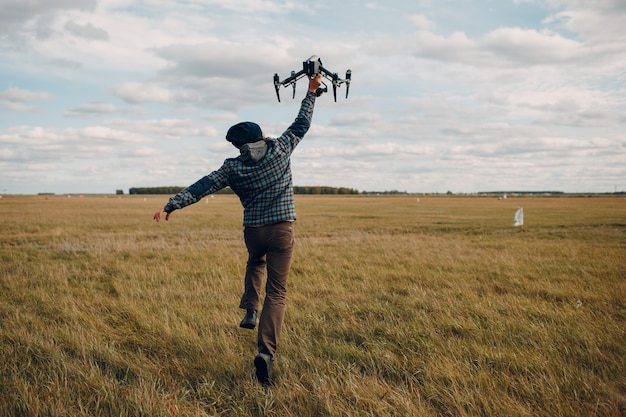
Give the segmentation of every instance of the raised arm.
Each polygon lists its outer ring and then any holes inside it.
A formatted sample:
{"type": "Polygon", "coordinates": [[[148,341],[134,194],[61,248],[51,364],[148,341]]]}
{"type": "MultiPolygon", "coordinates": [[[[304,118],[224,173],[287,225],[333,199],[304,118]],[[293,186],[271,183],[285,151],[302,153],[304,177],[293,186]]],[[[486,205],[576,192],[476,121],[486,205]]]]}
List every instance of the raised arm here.
{"type": "Polygon", "coordinates": [[[320,73],[315,77],[309,79],[309,85],[306,96],[303,100],[298,114],[295,120],[281,136],[282,137],[288,139],[291,143],[291,150],[300,142],[310,127],[311,123],[314,105],[316,97],[316,92],[322,82],[322,77],[320,73]]]}

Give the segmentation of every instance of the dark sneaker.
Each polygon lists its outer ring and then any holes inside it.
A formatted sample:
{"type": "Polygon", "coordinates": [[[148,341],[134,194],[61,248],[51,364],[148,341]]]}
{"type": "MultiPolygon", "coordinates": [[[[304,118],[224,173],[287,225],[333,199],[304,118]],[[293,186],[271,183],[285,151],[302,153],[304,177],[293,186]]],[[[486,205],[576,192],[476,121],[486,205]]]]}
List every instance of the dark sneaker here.
{"type": "Polygon", "coordinates": [[[273,358],[268,354],[263,353],[259,353],[254,359],[254,363],[256,370],[256,376],[260,384],[264,386],[268,386],[272,385],[271,372],[273,362],[273,358]]]}
{"type": "Polygon", "coordinates": [[[248,329],[254,329],[256,325],[258,316],[256,311],[252,309],[248,309],[246,314],[240,324],[240,327],[248,329]]]}

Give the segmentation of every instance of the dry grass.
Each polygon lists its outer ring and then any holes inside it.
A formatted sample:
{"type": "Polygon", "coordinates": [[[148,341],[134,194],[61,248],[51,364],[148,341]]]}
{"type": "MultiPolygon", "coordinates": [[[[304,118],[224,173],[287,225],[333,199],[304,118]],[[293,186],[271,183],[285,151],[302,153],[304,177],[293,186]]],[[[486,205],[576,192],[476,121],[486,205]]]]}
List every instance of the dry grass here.
{"type": "Polygon", "coordinates": [[[234,196],[218,196],[174,214],[168,223],[151,223],[151,214],[166,201],[165,197],[30,197],[4,197],[0,202],[0,416],[547,416],[626,416],[626,199],[618,198],[439,198],[385,197],[298,196],[297,248],[290,281],[287,317],[275,369],[277,386],[265,390],[255,382],[252,364],[256,346],[256,333],[237,328],[242,312],[237,309],[246,257],[241,235],[241,210],[234,196]],[[516,207],[525,207],[525,232],[510,227],[516,207]]]}

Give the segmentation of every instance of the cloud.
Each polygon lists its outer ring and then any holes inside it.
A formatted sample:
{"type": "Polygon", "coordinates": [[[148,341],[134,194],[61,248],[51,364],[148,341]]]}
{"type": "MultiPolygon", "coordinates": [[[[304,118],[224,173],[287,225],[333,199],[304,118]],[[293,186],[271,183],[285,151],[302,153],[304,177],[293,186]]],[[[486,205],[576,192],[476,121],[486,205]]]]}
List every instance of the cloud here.
{"type": "Polygon", "coordinates": [[[204,2],[209,9],[217,7],[243,14],[251,14],[255,15],[260,14],[266,15],[284,14],[292,12],[296,10],[302,10],[307,12],[311,12],[311,8],[305,4],[301,4],[290,0],[283,1],[273,0],[239,0],[235,1],[229,0],[208,0],[204,2]]]}
{"type": "Polygon", "coordinates": [[[35,92],[27,90],[11,87],[5,91],[0,93],[0,99],[9,101],[22,102],[33,102],[47,100],[51,99],[53,97],[49,94],[44,92],[35,92]]]}
{"type": "Polygon", "coordinates": [[[239,119],[236,114],[232,113],[219,113],[215,114],[210,114],[203,117],[206,120],[212,122],[214,121],[219,122],[226,122],[230,124],[233,124],[239,120],[239,119]]]}
{"type": "Polygon", "coordinates": [[[284,58],[284,52],[273,46],[267,45],[233,43],[220,40],[213,40],[199,44],[187,45],[181,44],[158,48],[155,51],[158,56],[168,61],[172,64],[162,72],[169,76],[176,76],[200,78],[210,78],[214,77],[239,79],[243,77],[254,79],[272,73],[284,58]]]}
{"type": "Polygon", "coordinates": [[[582,44],[547,30],[539,31],[532,29],[510,28],[501,28],[487,33],[481,40],[472,40],[465,34],[461,32],[456,32],[447,37],[423,31],[417,32],[415,36],[415,55],[421,58],[427,58],[442,61],[456,62],[476,66],[486,66],[513,67],[522,64],[527,66],[540,65],[568,64],[589,65],[590,51],[584,52],[582,44]]]}
{"type": "Polygon", "coordinates": [[[515,65],[519,64],[532,65],[552,64],[576,62],[584,62],[586,57],[581,53],[582,45],[578,42],[566,38],[548,30],[537,31],[518,28],[501,28],[488,33],[480,46],[503,61],[515,65]]]}
{"type": "Polygon", "coordinates": [[[75,36],[83,38],[89,40],[94,40],[105,41],[109,39],[109,35],[107,31],[98,27],[94,26],[93,24],[89,23],[82,25],[70,20],[64,26],[66,30],[75,36]]]}
{"type": "Polygon", "coordinates": [[[216,137],[218,133],[217,129],[210,127],[203,127],[197,126],[193,120],[187,119],[164,119],[142,120],[133,121],[125,119],[115,119],[106,121],[108,125],[124,131],[135,132],[150,134],[156,137],[171,139],[180,139],[194,137],[216,137]]]}
{"type": "Polygon", "coordinates": [[[573,33],[577,33],[586,39],[594,41],[605,40],[612,40],[622,43],[626,41],[622,37],[618,38],[614,36],[623,34],[623,23],[626,16],[626,3],[620,0],[600,0],[593,2],[582,0],[546,0],[561,10],[550,16],[545,20],[550,21],[564,21],[567,28],[573,33]]]}
{"type": "Polygon", "coordinates": [[[106,103],[102,102],[94,102],[85,104],[77,108],[69,109],[64,112],[64,116],[69,117],[87,117],[95,115],[108,114],[117,112],[122,110],[117,107],[111,104],[106,103]]]}
{"type": "Polygon", "coordinates": [[[62,58],[54,58],[49,60],[49,62],[52,66],[64,69],[75,70],[80,69],[82,65],[80,62],[74,61],[68,59],[62,58]]]}
{"type": "Polygon", "coordinates": [[[34,21],[39,22],[33,26],[40,31],[40,36],[45,31],[49,31],[50,22],[52,21],[52,17],[59,13],[71,10],[81,10],[85,11],[94,10],[96,6],[96,0],[31,0],[27,1],[19,0],[3,0],[0,4],[0,37],[14,35],[27,24],[34,21]]]}
{"type": "Polygon", "coordinates": [[[422,30],[432,30],[436,28],[437,24],[426,17],[426,16],[418,14],[411,14],[406,17],[407,20],[418,28],[422,30]]]}
{"type": "Polygon", "coordinates": [[[138,161],[149,157],[144,144],[153,142],[151,138],[135,133],[102,126],[90,126],[82,128],[69,128],[61,129],[25,126],[15,126],[0,135],[0,148],[4,150],[0,155],[0,172],[14,192],[27,192],[54,191],[61,187],[75,188],[80,192],[111,192],[130,175],[138,161]]]}
{"type": "Polygon", "coordinates": [[[166,104],[170,102],[172,98],[172,94],[167,90],[154,83],[127,82],[119,85],[114,88],[114,94],[121,99],[129,103],[137,104],[149,102],[166,104]]]}
{"type": "Polygon", "coordinates": [[[50,94],[45,92],[36,92],[13,87],[12,87],[0,93],[0,108],[10,111],[21,112],[31,112],[38,111],[37,107],[26,104],[35,102],[51,100],[54,97],[50,94]]]}
{"type": "Polygon", "coordinates": [[[376,125],[380,123],[382,119],[381,115],[377,113],[370,112],[368,113],[343,113],[333,117],[330,122],[330,126],[347,126],[351,127],[359,125],[360,126],[376,125]]]}
{"type": "Polygon", "coordinates": [[[561,10],[546,17],[541,23],[549,26],[542,29],[520,27],[499,27],[473,39],[461,31],[455,31],[448,35],[431,32],[432,28],[425,28],[415,33],[413,47],[415,56],[447,62],[455,62],[469,65],[482,66],[514,67],[519,65],[530,66],[542,66],[555,65],[588,68],[626,65],[623,52],[626,48],[623,23],[626,19],[626,8],[622,0],[605,0],[597,2],[588,2],[581,0],[545,0],[545,2],[561,10]]]}
{"type": "Polygon", "coordinates": [[[52,158],[61,155],[74,155],[78,152],[91,158],[99,157],[96,147],[100,149],[114,150],[119,143],[132,144],[146,143],[152,141],[148,137],[134,133],[104,126],[89,126],[81,128],[69,128],[61,129],[25,126],[17,126],[10,129],[4,134],[0,135],[0,142],[6,146],[24,150],[41,151],[54,151],[59,153],[55,156],[47,155],[52,158]]]}
{"type": "Polygon", "coordinates": [[[130,82],[121,84],[114,88],[114,94],[119,98],[130,104],[153,103],[162,104],[179,108],[200,108],[211,107],[222,110],[236,110],[247,104],[252,105],[257,102],[259,97],[267,97],[267,90],[261,86],[249,85],[250,81],[246,79],[226,79],[219,77],[198,78],[193,76],[179,77],[172,75],[160,77],[162,82],[168,86],[165,88],[154,82],[130,82]]]}

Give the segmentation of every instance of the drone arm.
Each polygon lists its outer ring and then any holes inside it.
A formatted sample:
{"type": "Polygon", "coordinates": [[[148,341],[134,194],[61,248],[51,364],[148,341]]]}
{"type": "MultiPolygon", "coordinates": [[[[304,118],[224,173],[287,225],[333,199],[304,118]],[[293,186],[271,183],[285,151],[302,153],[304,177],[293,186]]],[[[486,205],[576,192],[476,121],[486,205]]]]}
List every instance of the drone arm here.
{"type": "Polygon", "coordinates": [[[286,86],[297,81],[299,79],[304,75],[305,75],[305,72],[306,71],[302,70],[296,73],[292,72],[291,76],[282,81],[278,82],[284,86],[286,86]]]}
{"type": "Polygon", "coordinates": [[[333,73],[326,69],[325,67],[321,66],[319,67],[320,71],[324,76],[330,80],[333,76],[333,73]]]}
{"type": "Polygon", "coordinates": [[[279,90],[281,85],[286,87],[291,84],[293,87],[293,98],[295,95],[296,81],[305,75],[305,71],[303,70],[298,72],[292,71],[290,76],[281,82],[278,74],[274,74],[274,84],[278,100],[280,103],[280,99],[279,90]]]}
{"type": "Polygon", "coordinates": [[[332,82],[333,94],[335,102],[336,100],[336,94],[337,86],[339,86],[346,81],[339,78],[337,73],[333,73],[328,70],[322,66],[320,66],[320,72],[322,72],[324,76],[332,82]]]}

